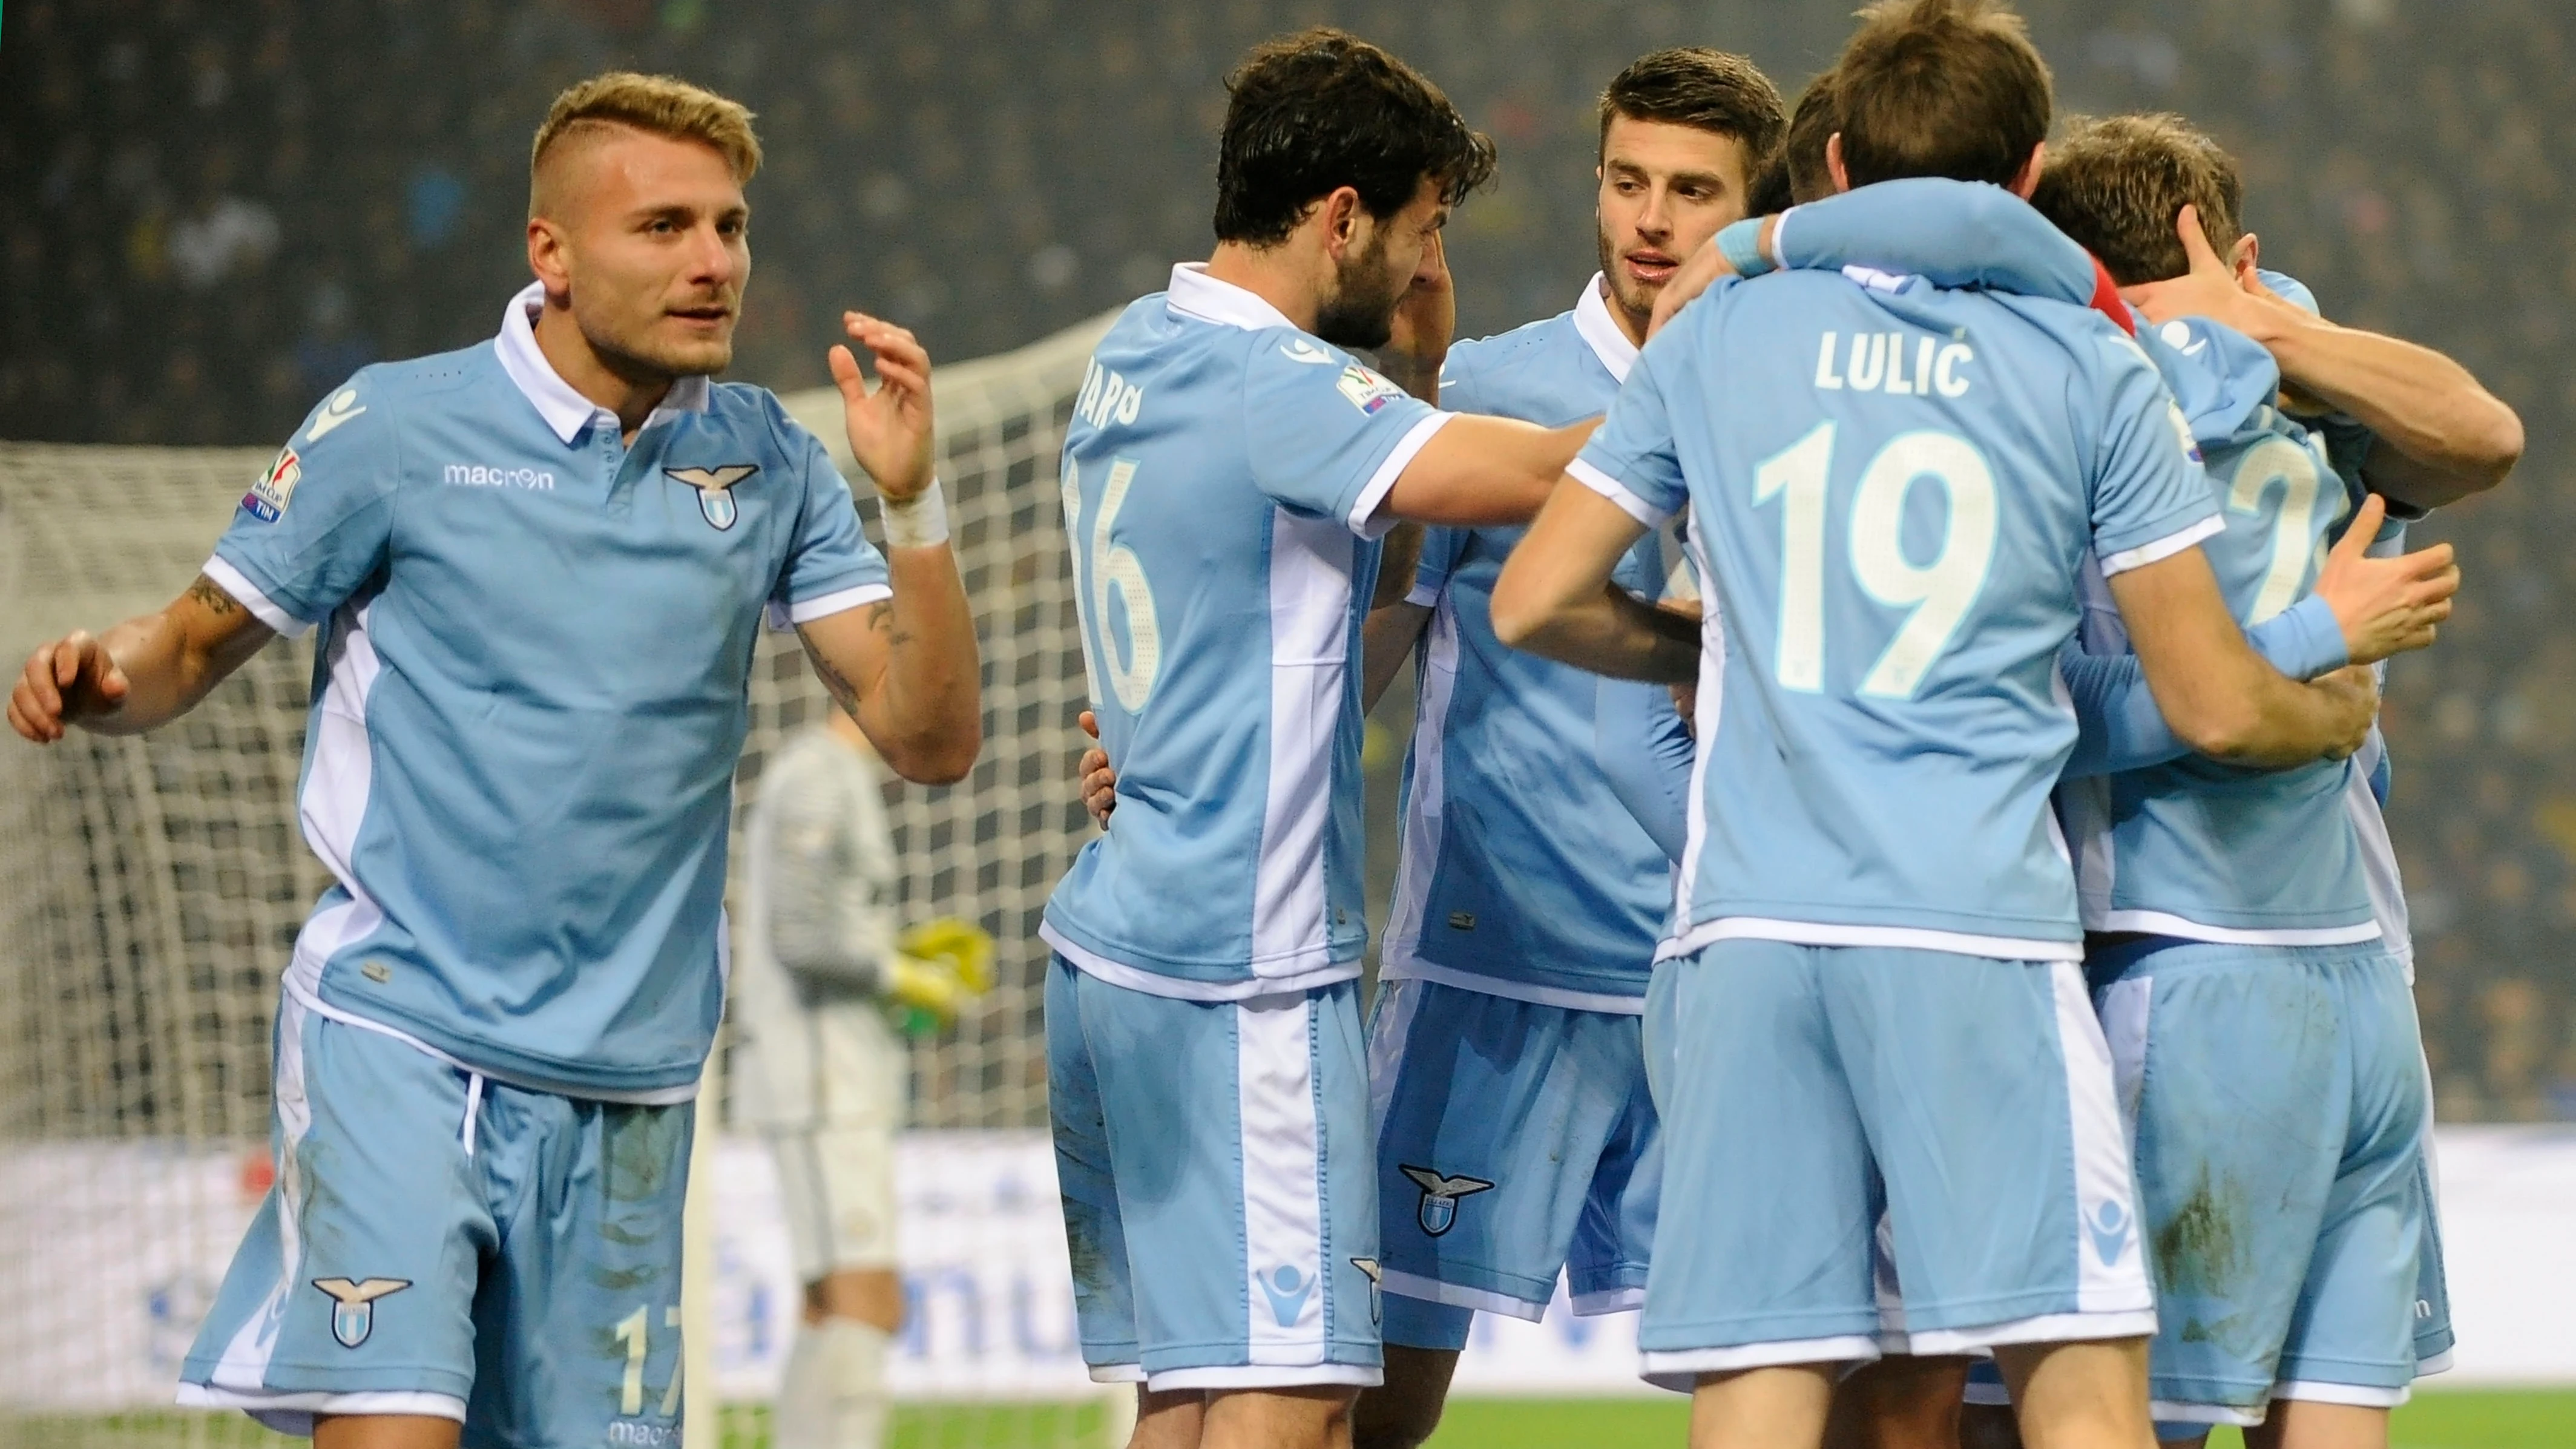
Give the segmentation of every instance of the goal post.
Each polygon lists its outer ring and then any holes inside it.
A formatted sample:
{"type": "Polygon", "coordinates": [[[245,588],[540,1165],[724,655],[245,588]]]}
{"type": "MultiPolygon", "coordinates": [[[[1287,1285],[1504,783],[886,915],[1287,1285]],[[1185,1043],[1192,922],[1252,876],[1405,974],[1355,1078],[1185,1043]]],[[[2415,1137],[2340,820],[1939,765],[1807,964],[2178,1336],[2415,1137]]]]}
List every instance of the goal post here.
{"type": "MultiPolygon", "coordinates": [[[[310,642],[276,642],[177,723],[134,739],[75,735],[45,750],[0,737],[0,1445],[157,1447],[272,1442],[241,1416],[185,1415],[169,1407],[178,1361],[266,1184],[271,1024],[289,945],[328,876],[297,833],[294,800],[309,693],[310,642]]],[[[1041,1147],[1045,1117],[1040,910],[1090,828],[1073,788],[1085,683],[1055,475],[1064,427],[1104,314],[1014,352],[938,369],[933,391],[952,536],[982,645],[986,746],[972,776],[952,788],[899,787],[891,801],[905,919],[951,914],[981,923],[998,941],[997,986],[952,1032],[915,1042],[905,1167],[920,1176],[937,1251],[965,1261],[916,1291],[924,1327],[908,1336],[897,1387],[926,1397],[1038,1401],[1061,1385],[1072,1323],[1066,1285],[1026,1270],[1055,1212],[1041,1147]],[[1006,1261],[1022,1265],[998,1279],[972,1273],[1006,1261]]],[[[13,665],[40,640],[160,606],[187,584],[272,450],[0,445],[0,657],[13,665]]],[[[711,1427],[719,1389],[756,1383],[794,1309],[715,1250],[761,1161],[753,1145],[725,1138],[721,1090],[701,1102],[699,1157],[711,1171],[691,1227],[701,1252],[684,1312],[692,1348],[687,1403],[711,1427]]],[[[829,707],[790,635],[767,635],[755,658],[736,818],[783,735],[829,707]]],[[[959,1444],[1072,1444],[1075,1416],[1016,1411],[959,1444]]],[[[827,387],[784,399],[854,476],[835,393],[827,387]]]]}

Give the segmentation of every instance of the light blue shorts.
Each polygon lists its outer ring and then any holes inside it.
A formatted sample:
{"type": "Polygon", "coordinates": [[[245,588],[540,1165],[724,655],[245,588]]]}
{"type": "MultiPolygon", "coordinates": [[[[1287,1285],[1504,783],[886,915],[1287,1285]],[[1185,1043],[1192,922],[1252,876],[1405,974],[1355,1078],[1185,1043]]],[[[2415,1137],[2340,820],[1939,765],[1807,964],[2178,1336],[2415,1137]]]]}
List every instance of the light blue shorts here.
{"type": "Polygon", "coordinates": [[[1058,955],[1050,964],[1045,1001],[1051,1114],[1083,1355],[1097,1382],[1143,1381],[1157,1392],[1380,1382],[1377,1219],[1356,982],[1234,1002],[1204,1002],[1148,994],[1089,976],[1058,955]]]}
{"type": "Polygon", "coordinates": [[[1475,1308],[1538,1321],[1564,1275],[1577,1315],[1636,1309],[1643,1300],[1661,1171],[1659,1133],[1645,1078],[1639,1016],[1536,1004],[1428,980],[1385,981],[1372,1013],[1369,1052],[1389,1342],[1420,1348],[1463,1349],[1475,1308]]]}
{"type": "Polygon", "coordinates": [[[415,1414],[461,1419],[465,1446],[549,1444],[677,1445],[681,1405],[681,1225],[694,1107],[614,1105],[519,1089],[473,1075],[381,1031],[324,1018],[289,996],[277,1019],[274,1146],[277,1174],[182,1368],[181,1403],[243,1409],[281,1433],[310,1434],[314,1414],[415,1414]]]}
{"type": "Polygon", "coordinates": [[[1761,939],[1729,939],[1659,968],[1650,1034],[1665,1132],[1665,1189],[1640,1338],[1649,1380],[1686,1389],[1697,1375],[1766,1365],[1871,1359],[1885,1350],[1960,1355],[2004,1344],[2140,1336],[2153,1332],[2155,1315],[2109,1053],[2074,964],[2007,961],[1909,949],[1805,946],[1761,939]],[[1883,1302],[1876,1265],[1882,1207],[1902,1303],[1883,1302]]]}
{"type": "Polygon", "coordinates": [[[2424,1145],[2430,1117],[2417,1021],[2403,966],[2378,943],[2314,947],[2222,945],[2149,938],[2096,950],[2088,967],[2134,1133],[2163,1321],[2149,1363],[2156,1418],[2171,1422],[2258,1424],[2272,1397],[2394,1407],[2416,1375],[2420,1260],[2428,1232],[2424,1145]]]}

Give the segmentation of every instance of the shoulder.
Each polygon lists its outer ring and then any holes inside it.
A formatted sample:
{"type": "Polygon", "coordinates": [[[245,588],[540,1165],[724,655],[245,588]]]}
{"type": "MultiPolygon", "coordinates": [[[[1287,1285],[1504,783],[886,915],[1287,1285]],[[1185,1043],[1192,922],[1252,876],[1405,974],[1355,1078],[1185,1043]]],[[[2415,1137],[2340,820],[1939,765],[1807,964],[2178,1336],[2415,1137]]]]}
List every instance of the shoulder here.
{"type": "Polygon", "coordinates": [[[1563,313],[1487,337],[1458,343],[1452,347],[1442,371],[1442,405],[1455,411],[1520,414],[1512,404],[1515,398],[1534,389],[1544,397],[1564,392],[1570,363],[1577,368],[1589,352],[1569,313],[1563,313]]]}
{"type": "Polygon", "coordinates": [[[783,463],[801,463],[817,450],[829,455],[821,440],[795,419],[782,400],[768,388],[746,383],[710,382],[706,422],[748,442],[769,447],[783,463]]]}

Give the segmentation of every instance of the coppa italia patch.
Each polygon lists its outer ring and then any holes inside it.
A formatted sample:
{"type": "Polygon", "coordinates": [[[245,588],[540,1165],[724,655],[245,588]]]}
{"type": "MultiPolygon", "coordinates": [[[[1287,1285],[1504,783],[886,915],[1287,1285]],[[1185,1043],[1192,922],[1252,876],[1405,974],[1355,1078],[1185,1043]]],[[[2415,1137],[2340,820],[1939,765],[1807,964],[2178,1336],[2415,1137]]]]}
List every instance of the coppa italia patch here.
{"type": "Polygon", "coordinates": [[[241,500],[240,507],[263,522],[275,522],[281,517],[301,476],[300,459],[291,446],[282,449],[270,468],[254,484],[241,500]]]}
{"type": "Polygon", "coordinates": [[[1354,362],[1345,366],[1338,383],[1338,391],[1364,413],[1373,415],[1392,399],[1405,395],[1404,390],[1385,378],[1354,362]]]}

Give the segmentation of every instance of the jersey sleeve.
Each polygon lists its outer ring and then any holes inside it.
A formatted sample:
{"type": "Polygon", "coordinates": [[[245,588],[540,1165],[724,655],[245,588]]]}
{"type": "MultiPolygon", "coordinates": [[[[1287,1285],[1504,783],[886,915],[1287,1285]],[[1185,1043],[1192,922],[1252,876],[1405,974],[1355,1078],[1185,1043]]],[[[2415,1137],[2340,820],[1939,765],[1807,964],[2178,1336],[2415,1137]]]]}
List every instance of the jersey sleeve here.
{"type": "Polygon", "coordinates": [[[1379,505],[1403,470],[1434,433],[1454,416],[1420,401],[1361,364],[1315,346],[1294,331],[1272,330],[1252,337],[1244,384],[1246,438],[1256,486],[1274,501],[1298,513],[1339,520],[1362,537],[1379,538],[1397,520],[1380,515],[1379,505]]]}
{"type": "MultiPolygon", "coordinates": [[[[2134,654],[2088,654],[2071,640],[2060,653],[2060,671],[2068,686],[2079,724],[2079,743],[2061,775],[2070,779],[2146,768],[2191,753],[2190,747],[2171,731],[2144,680],[2142,664],[2134,654]]],[[[2339,625],[2323,598],[2312,595],[2246,631],[2249,644],[2286,677],[2305,681],[2345,665],[2348,655],[2339,625]]]]}
{"type": "Polygon", "coordinates": [[[850,487],[815,436],[789,421],[780,426],[782,440],[799,460],[799,503],[795,530],[768,609],[772,627],[784,629],[892,597],[885,558],[864,536],[850,487]]]}
{"type": "MultiPolygon", "coordinates": [[[[1657,373],[1657,353],[1697,335],[1690,329],[1668,328],[1639,357],[1604,420],[1567,469],[1571,477],[1615,504],[1646,528],[1653,530],[1684,507],[1687,493],[1670,416],[1657,373]]],[[[1707,310],[1721,290],[1734,282],[1724,279],[1693,306],[1707,310]]]]}
{"type": "Polygon", "coordinates": [[[2100,348],[2100,366],[2091,376],[2101,395],[2088,483],[2094,550],[2105,578],[2167,558],[2223,530],[2223,519],[2190,424],[2144,353],[2127,337],[2105,330],[2083,344],[2100,348]]]}
{"type": "Polygon", "coordinates": [[[396,407],[383,383],[362,373],[319,405],[250,487],[202,571],[274,631],[291,638],[322,622],[382,567],[388,555],[401,462],[396,407]]]}
{"type": "Polygon", "coordinates": [[[2096,281],[2091,255],[2017,195],[1991,184],[1932,178],[1909,178],[1877,183],[1789,209],[1774,226],[1774,250],[1786,267],[1834,270],[1851,264],[1918,275],[1943,288],[1978,287],[2084,305],[2093,299],[2096,281]]]}

